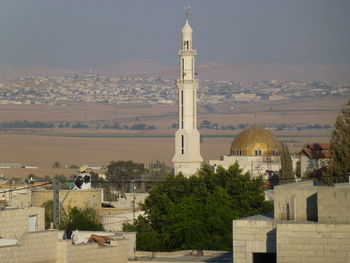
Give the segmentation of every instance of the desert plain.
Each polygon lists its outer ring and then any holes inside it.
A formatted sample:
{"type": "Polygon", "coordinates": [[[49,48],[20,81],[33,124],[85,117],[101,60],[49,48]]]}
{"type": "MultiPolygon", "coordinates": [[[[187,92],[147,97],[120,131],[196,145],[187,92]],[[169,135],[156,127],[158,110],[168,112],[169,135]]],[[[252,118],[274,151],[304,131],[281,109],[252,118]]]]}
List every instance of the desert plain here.
{"type": "MultiPolygon", "coordinates": [[[[176,130],[170,126],[177,121],[177,105],[116,105],[94,104],[75,104],[66,106],[52,105],[0,105],[0,122],[19,120],[54,122],[74,122],[93,123],[103,121],[107,121],[130,125],[137,123],[144,123],[157,126],[155,130],[141,131],[93,128],[83,129],[62,128],[42,129],[0,129],[0,163],[20,163],[24,165],[38,167],[31,169],[0,169],[0,173],[7,177],[27,177],[30,173],[40,176],[60,174],[70,175],[75,171],[71,169],[52,169],[53,162],[57,162],[68,166],[73,165],[107,166],[110,161],[129,160],[146,163],[157,160],[162,161],[171,166],[171,162],[174,152],[174,134],[176,130]]],[[[349,98],[339,97],[326,97],[272,102],[243,103],[221,104],[213,106],[214,110],[208,111],[206,107],[198,105],[198,124],[205,120],[222,125],[257,124],[286,124],[294,126],[321,125],[328,125],[333,126],[336,118],[341,113],[341,106],[347,102],[349,98]]],[[[201,129],[202,140],[201,145],[201,154],[206,162],[229,153],[230,143],[242,129],[228,130],[217,130],[201,129]]],[[[287,144],[291,152],[298,153],[306,143],[317,142],[330,142],[331,129],[325,130],[294,130],[272,131],[279,139],[287,144]]]]}

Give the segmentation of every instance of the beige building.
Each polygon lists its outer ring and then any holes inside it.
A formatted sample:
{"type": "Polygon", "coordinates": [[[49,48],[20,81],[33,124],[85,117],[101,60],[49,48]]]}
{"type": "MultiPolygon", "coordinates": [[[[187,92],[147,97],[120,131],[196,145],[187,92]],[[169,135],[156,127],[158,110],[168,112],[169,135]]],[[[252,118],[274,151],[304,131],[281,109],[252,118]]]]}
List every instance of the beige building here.
{"type": "Polygon", "coordinates": [[[72,244],[72,240],[61,240],[62,233],[55,230],[44,230],[44,208],[38,207],[6,209],[0,210],[0,261],[4,263],[41,262],[60,263],[100,262],[109,263],[127,263],[128,258],[134,258],[135,242],[135,233],[121,233],[117,234],[105,232],[79,232],[79,235],[83,237],[82,243],[76,244],[72,244]],[[95,243],[88,243],[84,242],[90,234],[107,235],[112,239],[109,245],[102,247],[95,243]]]}
{"type": "Polygon", "coordinates": [[[221,156],[220,160],[210,160],[209,163],[215,170],[219,165],[226,169],[237,161],[244,173],[249,172],[253,176],[267,175],[267,171],[275,173],[278,173],[281,168],[281,156],[280,158],[281,147],[280,142],[270,132],[258,125],[252,125],[251,127],[238,134],[233,141],[231,146],[229,155],[221,156]]]}
{"type": "Polygon", "coordinates": [[[300,162],[301,174],[302,176],[306,176],[308,172],[327,166],[329,160],[330,154],[330,149],[331,145],[328,143],[309,143],[311,144],[306,144],[300,153],[300,162]]]}
{"type": "Polygon", "coordinates": [[[314,185],[312,181],[275,186],[274,214],[254,216],[233,221],[233,244],[234,262],[244,263],[271,262],[285,263],[306,262],[312,263],[327,262],[341,263],[349,262],[350,248],[350,184],[338,184],[333,187],[314,185]]]}
{"type": "MultiPolygon", "coordinates": [[[[102,209],[101,205],[102,201],[102,189],[89,189],[87,190],[60,190],[60,199],[61,203],[64,199],[63,206],[64,208],[71,207],[78,207],[80,208],[91,207],[95,209],[100,213],[101,209],[102,209]]],[[[41,206],[45,202],[53,199],[53,190],[32,190],[31,197],[31,206],[41,206]]]]}

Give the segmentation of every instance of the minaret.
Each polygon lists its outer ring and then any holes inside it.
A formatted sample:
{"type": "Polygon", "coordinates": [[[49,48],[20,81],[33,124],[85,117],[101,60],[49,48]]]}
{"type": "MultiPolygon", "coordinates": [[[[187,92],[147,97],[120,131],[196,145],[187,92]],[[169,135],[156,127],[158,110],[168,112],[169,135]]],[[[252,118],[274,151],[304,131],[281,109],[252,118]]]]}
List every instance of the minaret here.
{"type": "Polygon", "coordinates": [[[179,112],[179,128],[175,135],[175,154],[173,158],[174,168],[174,173],[177,174],[181,171],[184,176],[188,177],[196,173],[201,166],[203,159],[200,153],[200,135],[197,129],[196,95],[196,91],[199,85],[199,81],[195,77],[195,57],[197,53],[196,50],[192,49],[192,29],[188,22],[188,8],[185,8],[186,12],[186,21],[184,26],[182,29],[182,37],[181,48],[178,53],[180,60],[180,75],[176,82],[179,92],[178,100],[179,112]]]}

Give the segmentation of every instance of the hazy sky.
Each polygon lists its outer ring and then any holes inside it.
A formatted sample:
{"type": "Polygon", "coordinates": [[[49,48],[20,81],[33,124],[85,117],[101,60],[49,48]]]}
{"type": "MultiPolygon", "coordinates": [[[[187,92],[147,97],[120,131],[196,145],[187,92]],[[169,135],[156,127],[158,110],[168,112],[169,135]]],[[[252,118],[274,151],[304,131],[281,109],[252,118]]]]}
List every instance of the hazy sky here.
{"type": "MultiPolygon", "coordinates": [[[[72,68],[107,65],[134,58],[148,58],[170,66],[177,65],[177,50],[179,46],[181,28],[184,22],[183,8],[186,4],[191,6],[190,23],[194,30],[194,46],[199,52],[199,59],[203,62],[236,63],[246,61],[253,61],[308,54],[350,50],[350,0],[167,0],[1,0],[0,7],[0,64],[11,65],[39,65],[72,68]]],[[[306,59],[305,63],[317,62],[319,63],[350,62],[350,52],[346,55],[333,57],[322,57],[317,60],[306,59]]]]}

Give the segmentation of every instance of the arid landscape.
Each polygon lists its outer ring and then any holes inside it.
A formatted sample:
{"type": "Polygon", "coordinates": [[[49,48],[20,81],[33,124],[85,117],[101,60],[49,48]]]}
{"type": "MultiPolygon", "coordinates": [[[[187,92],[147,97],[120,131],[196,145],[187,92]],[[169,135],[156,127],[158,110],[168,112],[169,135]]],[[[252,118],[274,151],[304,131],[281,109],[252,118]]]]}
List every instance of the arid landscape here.
{"type": "MultiPolygon", "coordinates": [[[[85,129],[2,129],[0,135],[0,142],[1,146],[0,157],[1,163],[21,163],[28,166],[36,166],[40,169],[1,169],[0,173],[7,177],[18,176],[25,177],[30,173],[41,176],[60,174],[72,174],[75,170],[67,169],[51,169],[52,164],[57,161],[64,165],[78,165],[88,164],[92,166],[106,166],[110,161],[125,160],[133,160],[139,162],[148,163],[152,160],[159,160],[171,165],[171,161],[174,151],[174,134],[176,129],[170,128],[172,124],[177,122],[177,105],[130,105],[118,106],[98,104],[78,104],[64,106],[32,105],[0,105],[0,122],[18,120],[54,122],[53,121],[71,122],[78,121],[90,123],[96,121],[107,120],[129,125],[136,123],[145,123],[156,126],[156,130],[142,131],[91,128],[85,129]]],[[[263,124],[312,125],[316,124],[333,126],[335,120],[347,98],[310,99],[280,102],[225,104],[215,105],[213,112],[208,112],[205,107],[199,106],[198,123],[207,120],[223,125],[233,125],[258,123],[263,124]]],[[[202,138],[201,151],[205,161],[218,158],[222,155],[228,153],[231,142],[240,129],[230,130],[201,129],[202,138]]],[[[306,142],[328,142],[330,137],[331,129],[326,130],[294,130],[272,131],[279,139],[287,143],[291,151],[297,153],[306,142]]]]}

